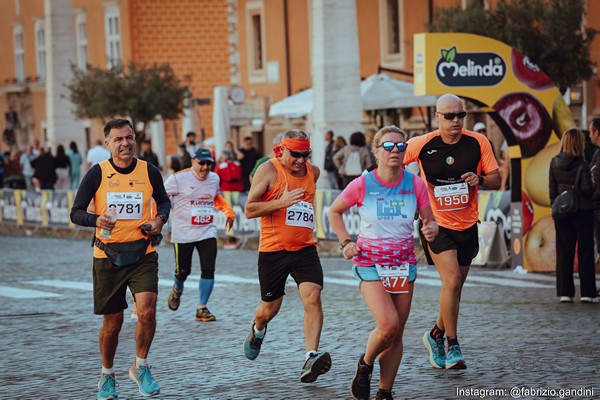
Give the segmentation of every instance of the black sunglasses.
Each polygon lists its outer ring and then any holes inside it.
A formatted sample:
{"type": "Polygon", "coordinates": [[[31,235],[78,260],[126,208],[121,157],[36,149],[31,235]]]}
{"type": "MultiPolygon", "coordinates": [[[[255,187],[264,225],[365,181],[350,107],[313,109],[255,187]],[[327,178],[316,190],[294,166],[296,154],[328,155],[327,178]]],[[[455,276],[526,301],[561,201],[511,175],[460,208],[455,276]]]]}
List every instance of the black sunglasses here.
{"type": "Polygon", "coordinates": [[[454,120],[457,116],[459,119],[463,119],[467,114],[467,112],[465,111],[459,111],[461,112],[453,113],[444,113],[436,112],[441,115],[447,120],[454,120]]]}
{"type": "Polygon", "coordinates": [[[208,164],[208,166],[212,165],[212,162],[210,161],[202,161],[198,160],[198,164],[202,166],[207,166],[208,164]]]}
{"type": "Polygon", "coordinates": [[[395,142],[387,141],[385,142],[384,142],[380,145],[377,147],[383,147],[386,151],[390,152],[396,147],[400,153],[406,151],[407,147],[407,143],[405,142],[395,142]]]}
{"type": "Polygon", "coordinates": [[[287,149],[292,157],[295,158],[302,158],[307,159],[310,157],[312,150],[310,150],[306,152],[298,152],[287,149]]]}

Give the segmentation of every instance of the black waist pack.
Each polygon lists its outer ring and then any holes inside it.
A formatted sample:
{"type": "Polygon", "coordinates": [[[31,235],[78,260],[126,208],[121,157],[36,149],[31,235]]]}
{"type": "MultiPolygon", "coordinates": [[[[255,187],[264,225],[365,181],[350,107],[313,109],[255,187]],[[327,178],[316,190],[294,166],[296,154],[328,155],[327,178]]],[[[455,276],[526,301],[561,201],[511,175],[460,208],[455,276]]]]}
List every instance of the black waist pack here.
{"type": "Polygon", "coordinates": [[[149,239],[140,239],[132,242],[116,243],[103,243],[96,237],[94,243],[100,250],[104,251],[107,257],[115,267],[123,267],[136,264],[145,254],[148,246],[151,240],[149,239]]]}

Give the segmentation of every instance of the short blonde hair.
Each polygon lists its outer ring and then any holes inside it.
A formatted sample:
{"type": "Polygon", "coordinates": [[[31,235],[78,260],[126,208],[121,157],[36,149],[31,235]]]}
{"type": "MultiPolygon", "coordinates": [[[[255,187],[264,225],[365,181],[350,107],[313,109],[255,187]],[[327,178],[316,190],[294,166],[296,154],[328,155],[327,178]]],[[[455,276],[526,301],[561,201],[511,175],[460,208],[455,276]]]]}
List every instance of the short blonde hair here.
{"type": "Polygon", "coordinates": [[[564,132],[562,136],[560,144],[560,148],[561,152],[575,156],[579,157],[583,157],[584,155],[585,138],[582,132],[577,129],[573,128],[564,132]]]}
{"type": "Polygon", "coordinates": [[[372,148],[373,150],[378,147],[381,143],[381,139],[384,134],[392,132],[402,134],[404,140],[406,140],[407,136],[406,132],[403,130],[393,125],[389,125],[391,126],[386,126],[382,128],[374,135],[372,143],[372,148]]]}

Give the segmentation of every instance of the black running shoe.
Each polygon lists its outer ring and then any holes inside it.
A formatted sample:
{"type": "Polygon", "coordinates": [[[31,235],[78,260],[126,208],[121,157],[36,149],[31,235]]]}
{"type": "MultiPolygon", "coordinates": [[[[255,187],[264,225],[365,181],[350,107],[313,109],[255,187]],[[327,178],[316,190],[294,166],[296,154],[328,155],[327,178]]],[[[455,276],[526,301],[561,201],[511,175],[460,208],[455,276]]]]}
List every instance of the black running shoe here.
{"type": "Polygon", "coordinates": [[[359,400],[368,400],[370,396],[370,384],[373,366],[368,366],[364,361],[364,353],[360,358],[358,362],[355,376],[351,384],[351,393],[354,399],[359,400]]]}
{"type": "Polygon", "coordinates": [[[327,352],[322,353],[311,354],[304,364],[303,369],[301,375],[301,383],[311,383],[316,381],[319,375],[324,374],[330,370],[331,366],[331,355],[327,352]]]}

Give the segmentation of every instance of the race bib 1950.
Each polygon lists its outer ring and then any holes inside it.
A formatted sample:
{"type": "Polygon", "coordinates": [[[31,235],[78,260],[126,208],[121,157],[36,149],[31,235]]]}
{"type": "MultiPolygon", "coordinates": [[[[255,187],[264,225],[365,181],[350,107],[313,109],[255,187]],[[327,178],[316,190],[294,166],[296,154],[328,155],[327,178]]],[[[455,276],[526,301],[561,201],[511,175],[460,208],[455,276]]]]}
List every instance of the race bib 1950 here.
{"type": "Polygon", "coordinates": [[[451,184],[436,186],[434,188],[434,194],[438,211],[448,211],[462,209],[467,207],[469,202],[469,190],[468,185],[465,181],[461,183],[451,184]]]}

